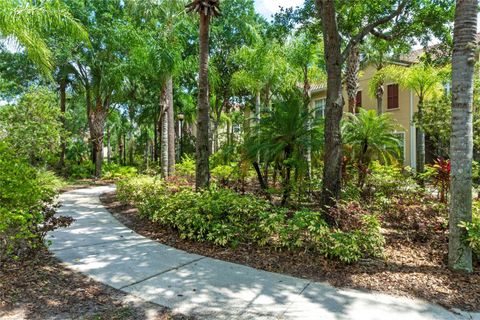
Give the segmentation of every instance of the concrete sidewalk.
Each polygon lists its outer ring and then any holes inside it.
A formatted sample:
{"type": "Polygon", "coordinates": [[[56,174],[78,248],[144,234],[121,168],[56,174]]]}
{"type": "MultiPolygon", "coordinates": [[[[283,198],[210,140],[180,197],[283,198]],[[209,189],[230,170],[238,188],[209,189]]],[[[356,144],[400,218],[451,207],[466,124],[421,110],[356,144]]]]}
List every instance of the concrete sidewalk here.
{"type": "Polygon", "coordinates": [[[328,320],[332,319],[387,320],[404,319],[408,320],[425,319],[480,319],[480,313],[453,313],[439,306],[421,301],[375,293],[368,293],[354,290],[338,289],[326,284],[263,271],[185,252],[158,243],[137,234],[120,223],[100,204],[99,195],[114,190],[114,187],[96,187],[67,192],[60,196],[61,206],[58,214],[72,216],[76,221],[68,228],[49,233],[48,240],[52,240],[51,251],[71,268],[90,276],[96,280],[149,301],[172,308],[174,312],[197,316],[201,319],[269,319],[328,320]]]}

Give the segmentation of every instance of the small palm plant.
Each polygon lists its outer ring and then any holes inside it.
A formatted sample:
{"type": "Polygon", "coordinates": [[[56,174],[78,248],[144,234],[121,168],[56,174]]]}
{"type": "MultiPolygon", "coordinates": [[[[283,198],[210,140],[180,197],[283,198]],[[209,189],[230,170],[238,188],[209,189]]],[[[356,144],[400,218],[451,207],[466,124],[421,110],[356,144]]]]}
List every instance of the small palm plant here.
{"type": "Polygon", "coordinates": [[[359,115],[347,114],[342,126],[343,143],[350,148],[352,152],[352,157],[356,163],[358,171],[358,187],[363,188],[370,164],[374,160],[378,160],[383,163],[391,163],[396,161],[401,155],[401,150],[400,148],[401,142],[395,132],[399,126],[392,120],[388,114],[377,115],[376,110],[368,110],[360,109],[359,115]]]}
{"type": "MultiPolygon", "coordinates": [[[[274,102],[271,110],[266,112],[257,125],[250,130],[250,135],[245,142],[245,147],[248,157],[255,163],[258,155],[266,163],[274,163],[276,168],[280,168],[283,172],[283,188],[282,205],[286,205],[290,197],[292,187],[291,174],[293,169],[298,169],[305,161],[304,154],[308,147],[312,145],[314,150],[318,150],[323,140],[323,136],[320,123],[315,123],[310,127],[307,120],[312,116],[304,109],[302,97],[299,93],[290,93],[283,99],[274,102]]],[[[260,180],[262,180],[257,164],[256,171],[259,176],[260,184],[265,183],[260,180]]]]}

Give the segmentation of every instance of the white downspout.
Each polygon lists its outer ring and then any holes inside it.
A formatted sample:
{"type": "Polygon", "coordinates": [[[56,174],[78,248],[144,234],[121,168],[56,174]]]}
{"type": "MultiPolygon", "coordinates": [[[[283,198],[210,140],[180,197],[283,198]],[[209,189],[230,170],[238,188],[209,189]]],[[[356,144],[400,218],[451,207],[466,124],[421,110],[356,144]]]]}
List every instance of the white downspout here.
{"type": "Polygon", "coordinates": [[[416,128],[414,124],[413,118],[414,114],[414,95],[413,90],[410,90],[410,165],[415,171],[416,167],[416,128]]]}

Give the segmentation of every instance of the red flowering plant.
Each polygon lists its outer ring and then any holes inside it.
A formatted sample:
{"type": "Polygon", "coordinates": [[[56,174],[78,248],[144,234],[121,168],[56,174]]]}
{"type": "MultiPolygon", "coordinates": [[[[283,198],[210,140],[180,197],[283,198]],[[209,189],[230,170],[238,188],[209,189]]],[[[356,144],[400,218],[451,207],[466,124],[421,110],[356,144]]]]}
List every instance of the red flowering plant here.
{"type": "Polygon", "coordinates": [[[449,160],[441,158],[437,158],[434,162],[432,168],[434,169],[434,173],[433,177],[434,181],[434,186],[438,189],[439,193],[438,194],[439,198],[442,203],[447,203],[447,195],[449,191],[450,185],[450,180],[451,164],[449,160]]]}

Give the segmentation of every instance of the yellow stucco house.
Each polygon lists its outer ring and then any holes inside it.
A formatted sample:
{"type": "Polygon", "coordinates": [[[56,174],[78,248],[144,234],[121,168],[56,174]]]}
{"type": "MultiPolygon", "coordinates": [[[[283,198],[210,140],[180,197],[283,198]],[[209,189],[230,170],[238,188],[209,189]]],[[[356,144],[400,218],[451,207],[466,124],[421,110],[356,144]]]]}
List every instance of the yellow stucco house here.
{"type": "MultiPolygon", "coordinates": [[[[382,109],[384,113],[390,114],[393,119],[402,127],[397,133],[403,143],[403,147],[404,165],[416,168],[416,152],[415,127],[413,121],[414,114],[417,110],[418,98],[413,91],[400,87],[396,82],[388,82],[384,84],[384,92],[382,109]]],[[[369,83],[376,72],[375,66],[368,66],[359,74],[359,89],[357,95],[357,107],[361,107],[365,109],[377,109],[377,99],[369,94],[369,83]]],[[[310,91],[312,99],[311,106],[316,110],[316,116],[323,117],[326,103],[326,85],[312,85],[310,91]]],[[[407,62],[391,62],[407,67],[411,64],[407,62]]],[[[344,88],[344,100],[348,101],[346,92],[344,88]]],[[[346,102],[344,111],[347,112],[348,107],[346,102]]]]}

